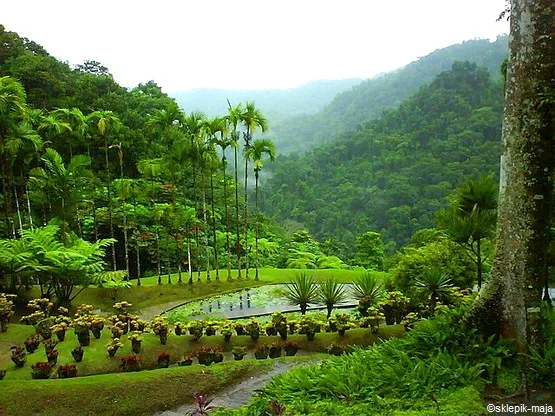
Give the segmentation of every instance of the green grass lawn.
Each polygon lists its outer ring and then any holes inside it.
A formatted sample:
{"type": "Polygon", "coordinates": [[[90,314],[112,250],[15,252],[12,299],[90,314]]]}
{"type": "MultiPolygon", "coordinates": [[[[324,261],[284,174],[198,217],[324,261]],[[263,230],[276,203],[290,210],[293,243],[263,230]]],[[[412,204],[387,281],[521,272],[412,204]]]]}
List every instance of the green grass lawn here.
{"type": "MultiPolygon", "coordinates": [[[[193,393],[200,392],[211,396],[225,386],[256,374],[268,371],[275,360],[250,360],[229,361],[207,367],[198,365],[187,367],[175,367],[130,373],[108,374],[70,379],[21,381],[5,379],[0,382],[0,415],[11,416],[30,415],[53,416],[134,416],[151,415],[157,412],[191,402],[193,393]]],[[[287,361],[297,357],[280,358],[287,361]]]]}
{"type": "MultiPolygon", "coordinates": [[[[223,336],[203,336],[197,342],[189,335],[178,336],[170,333],[166,346],[161,344],[158,337],[150,333],[146,333],[142,335],[144,340],[140,355],[144,360],[144,368],[149,369],[157,368],[156,356],[163,351],[169,352],[172,357],[172,363],[176,363],[182,356],[201,347],[219,347],[229,353],[234,346],[245,346],[251,349],[256,345],[248,335],[238,336],[234,335],[229,342],[225,342],[223,336]]],[[[78,376],[85,376],[117,372],[121,356],[132,353],[130,341],[126,339],[126,335],[122,336],[123,347],[119,349],[114,358],[107,357],[106,345],[110,340],[110,334],[109,330],[104,330],[100,339],[91,338],[91,345],[85,348],[84,357],[82,363],[75,363],[71,354],[71,350],[78,345],[77,339],[72,330],[66,333],[66,339],[56,346],[59,353],[58,360],[58,365],[77,364],[78,376]]],[[[308,341],[305,335],[294,334],[289,336],[288,340],[298,343],[302,352],[319,353],[326,352],[326,348],[333,342],[351,345],[368,346],[380,339],[403,336],[404,332],[403,325],[385,326],[376,334],[372,334],[370,329],[360,328],[348,330],[343,338],[336,333],[318,333],[313,341],[308,341]]],[[[31,380],[31,365],[39,361],[47,361],[43,345],[32,354],[27,354],[27,361],[25,366],[21,368],[16,368],[10,359],[9,348],[13,345],[22,345],[25,338],[34,332],[34,328],[29,326],[10,324],[8,328],[8,332],[0,333],[0,369],[7,370],[4,381],[13,380],[31,380]]],[[[268,344],[281,340],[280,336],[260,336],[258,343],[268,344]]],[[[247,357],[253,357],[252,351],[247,357]]]]}

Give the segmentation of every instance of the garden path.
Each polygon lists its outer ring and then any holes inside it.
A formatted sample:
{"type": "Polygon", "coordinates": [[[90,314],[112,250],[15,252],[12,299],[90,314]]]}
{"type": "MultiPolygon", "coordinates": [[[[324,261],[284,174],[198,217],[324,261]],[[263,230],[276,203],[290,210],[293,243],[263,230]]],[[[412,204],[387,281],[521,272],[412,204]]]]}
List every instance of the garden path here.
{"type": "MultiPolygon", "coordinates": [[[[299,364],[295,362],[285,362],[287,363],[276,362],[271,370],[265,373],[253,376],[234,385],[228,387],[217,393],[217,395],[209,397],[214,399],[211,404],[217,407],[221,407],[234,408],[242,406],[248,403],[251,397],[255,394],[255,390],[262,388],[267,381],[272,377],[286,372],[293,367],[299,364]]],[[[195,409],[194,404],[187,404],[174,409],[156,413],[154,416],[182,416],[195,409]]]]}

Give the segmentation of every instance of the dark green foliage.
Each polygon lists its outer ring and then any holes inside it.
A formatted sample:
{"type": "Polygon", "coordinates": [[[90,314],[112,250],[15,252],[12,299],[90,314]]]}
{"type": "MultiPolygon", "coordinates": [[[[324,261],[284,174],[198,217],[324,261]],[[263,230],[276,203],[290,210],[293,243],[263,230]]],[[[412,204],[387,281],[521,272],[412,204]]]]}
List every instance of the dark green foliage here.
{"type": "Polygon", "coordinates": [[[301,275],[296,276],[294,280],[287,284],[285,295],[288,300],[294,304],[299,305],[302,314],[305,315],[307,307],[309,303],[314,303],[318,298],[318,286],[313,277],[303,273],[299,274],[301,275]]]}
{"type": "Polygon", "coordinates": [[[327,318],[329,318],[334,306],[341,302],[345,300],[347,295],[344,285],[340,284],[335,279],[331,278],[319,284],[319,291],[318,296],[320,302],[326,305],[327,309],[327,318]]]}
{"type": "Polygon", "coordinates": [[[502,111],[502,88],[491,80],[487,71],[467,62],[454,64],[452,70],[439,75],[429,86],[421,87],[420,91],[403,102],[398,109],[384,111],[380,118],[371,122],[327,145],[318,148],[304,156],[278,157],[272,168],[272,177],[266,182],[261,194],[261,208],[279,221],[292,220],[302,224],[318,239],[325,240],[331,237],[354,247],[357,236],[370,229],[379,231],[390,253],[397,247],[406,244],[416,229],[433,227],[435,213],[446,205],[445,197],[468,176],[474,177],[490,171],[496,172],[499,161],[502,111]]]}
{"type": "Polygon", "coordinates": [[[375,232],[366,232],[357,238],[357,253],[354,261],[355,265],[364,267],[368,269],[379,270],[383,269],[383,262],[385,258],[384,248],[380,234],[375,232]]]}

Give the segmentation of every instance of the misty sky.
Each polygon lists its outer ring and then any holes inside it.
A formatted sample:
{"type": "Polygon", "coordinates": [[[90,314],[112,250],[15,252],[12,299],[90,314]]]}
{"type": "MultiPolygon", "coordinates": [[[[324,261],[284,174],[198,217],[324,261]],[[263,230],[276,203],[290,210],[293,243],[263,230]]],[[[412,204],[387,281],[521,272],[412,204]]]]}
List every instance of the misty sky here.
{"type": "Polygon", "coordinates": [[[326,79],[365,78],[400,67],[437,49],[474,38],[491,38],[508,31],[508,22],[495,20],[504,8],[505,0],[286,0],[196,0],[168,1],[119,0],[86,2],[75,0],[4,0],[1,8],[0,25],[40,44],[60,60],[75,64],[88,60],[96,60],[108,67],[117,82],[129,88],[153,79],[167,92],[206,87],[237,89],[262,89],[295,87],[311,80],[326,79]]]}

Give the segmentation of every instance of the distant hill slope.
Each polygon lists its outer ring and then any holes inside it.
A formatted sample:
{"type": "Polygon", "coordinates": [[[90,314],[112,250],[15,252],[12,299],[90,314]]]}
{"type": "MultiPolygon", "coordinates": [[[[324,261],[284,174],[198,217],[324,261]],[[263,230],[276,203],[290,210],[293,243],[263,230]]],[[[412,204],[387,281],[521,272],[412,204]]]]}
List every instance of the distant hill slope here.
{"type": "Polygon", "coordinates": [[[368,230],[381,231],[390,251],[405,244],[416,229],[434,226],[435,212],[446,205],[446,196],[466,179],[490,172],[498,172],[503,104],[503,93],[500,81],[492,81],[487,70],[467,62],[456,62],[452,70],[439,74],[430,85],[422,86],[417,93],[403,101],[397,109],[385,109],[380,117],[329,143],[318,147],[303,155],[279,156],[274,163],[265,165],[271,174],[264,181],[260,195],[262,209],[278,221],[284,223],[293,221],[308,229],[312,234],[323,241],[331,239],[353,248],[357,236],[368,230]]]}
{"type": "Polygon", "coordinates": [[[280,154],[303,152],[334,138],[340,133],[355,129],[360,124],[379,116],[385,108],[398,106],[405,98],[418,91],[419,87],[432,81],[435,76],[444,71],[449,70],[455,61],[470,61],[488,69],[493,78],[499,78],[499,67],[508,54],[508,36],[501,36],[494,43],[487,40],[471,40],[435,51],[397,70],[365,81],[340,94],[328,105],[316,114],[293,117],[280,123],[271,123],[269,135],[276,141],[280,154]]]}
{"type": "Polygon", "coordinates": [[[257,105],[269,119],[271,124],[275,124],[286,118],[301,114],[309,114],[317,112],[332,101],[336,95],[360,83],[362,79],[356,78],[354,79],[313,81],[296,88],[278,90],[237,90],[215,89],[197,89],[189,91],[169,93],[186,112],[201,110],[211,117],[227,114],[227,99],[234,104],[247,101],[254,101],[257,105]]]}

